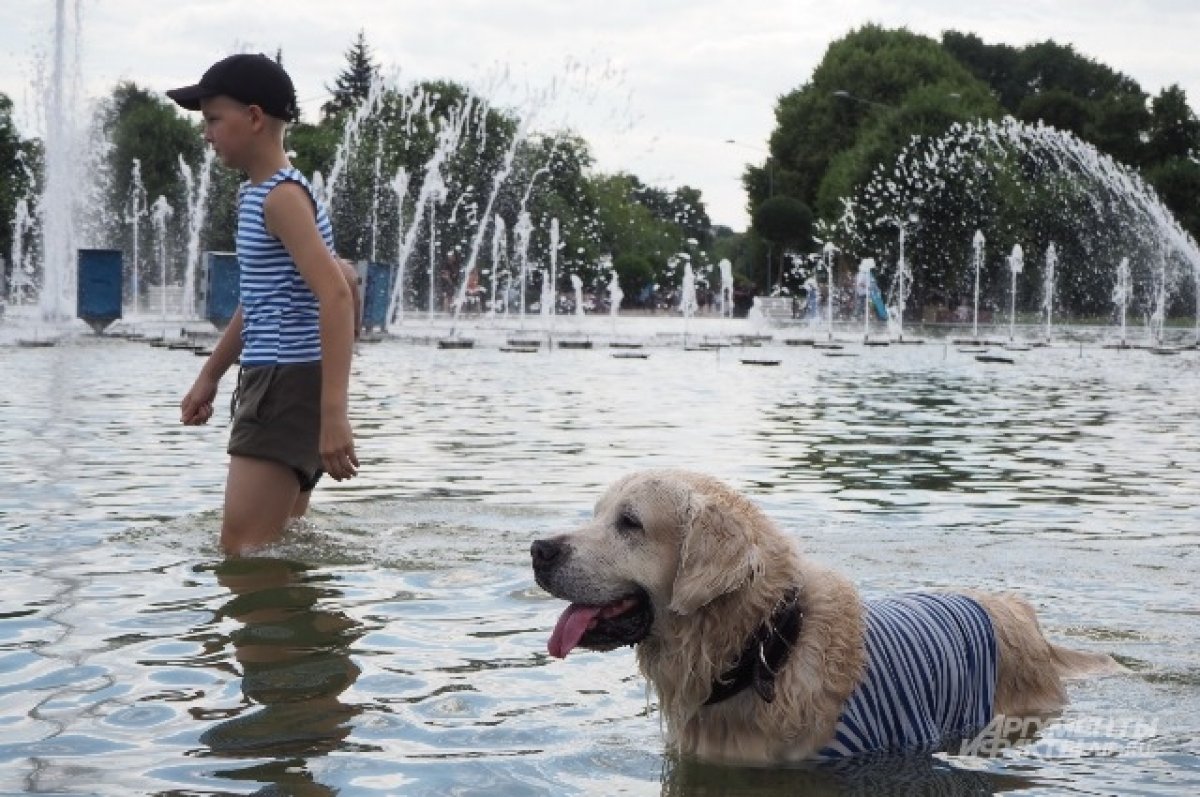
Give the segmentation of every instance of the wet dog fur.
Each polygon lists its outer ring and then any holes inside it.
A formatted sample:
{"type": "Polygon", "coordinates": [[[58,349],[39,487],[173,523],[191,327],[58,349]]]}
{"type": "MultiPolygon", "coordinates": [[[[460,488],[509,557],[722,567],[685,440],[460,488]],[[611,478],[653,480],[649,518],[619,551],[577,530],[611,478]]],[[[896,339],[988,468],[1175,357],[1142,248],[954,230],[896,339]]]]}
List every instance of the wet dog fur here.
{"type": "MultiPolygon", "coordinates": [[[[575,645],[599,651],[634,644],[638,666],[657,694],[669,744],[680,754],[708,760],[755,763],[809,759],[831,739],[844,703],[865,675],[863,605],[850,579],[801,555],[796,546],[752,501],[715,478],[689,471],[659,470],[635,472],[614,483],[597,502],[593,518],[575,532],[534,542],[531,551],[536,582],[549,593],[571,603],[551,638],[550,653],[564,657],[575,645]],[[723,702],[705,706],[715,679],[725,673],[788,590],[798,588],[803,620],[801,632],[775,681],[776,698],[768,703],[748,689],[723,702]]],[[[1025,716],[1054,714],[1067,702],[1063,678],[1116,671],[1120,668],[1108,655],[1069,650],[1045,640],[1031,604],[1016,595],[962,591],[980,602],[992,620],[999,649],[995,713],[1025,716]]]]}

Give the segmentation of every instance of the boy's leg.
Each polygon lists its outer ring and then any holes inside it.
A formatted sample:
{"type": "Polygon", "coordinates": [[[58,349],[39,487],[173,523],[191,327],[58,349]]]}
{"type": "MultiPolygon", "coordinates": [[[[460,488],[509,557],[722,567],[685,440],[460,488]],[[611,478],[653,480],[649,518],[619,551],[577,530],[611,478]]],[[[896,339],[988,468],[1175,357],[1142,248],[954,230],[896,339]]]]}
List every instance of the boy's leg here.
{"type": "Polygon", "coordinates": [[[221,532],[221,546],[227,554],[241,554],[277,541],[282,535],[300,492],[300,486],[291,467],[270,460],[233,455],[230,460],[225,495],[224,515],[221,532]]]}
{"type": "Polygon", "coordinates": [[[303,517],[307,511],[312,493],[312,490],[308,490],[299,492],[294,502],[290,512],[290,518],[293,519],[303,517]]]}

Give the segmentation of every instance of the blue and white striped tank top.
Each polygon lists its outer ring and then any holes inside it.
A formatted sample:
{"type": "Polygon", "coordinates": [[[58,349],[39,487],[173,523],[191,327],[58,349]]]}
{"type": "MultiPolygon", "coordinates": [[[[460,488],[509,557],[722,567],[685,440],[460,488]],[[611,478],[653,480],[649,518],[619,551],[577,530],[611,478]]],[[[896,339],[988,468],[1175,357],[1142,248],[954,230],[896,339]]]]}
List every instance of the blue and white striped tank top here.
{"type": "Polygon", "coordinates": [[[932,751],[982,731],[993,717],[998,651],[992,620],[978,602],[965,596],[946,594],[908,594],[865,602],[867,670],[864,678],[845,704],[832,741],[817,754],[820,758],[834,759],[866,753],[932,751]]]}
{"type": "Polygon", "coordinates": [[[311,363],[321,360],[318,302],[282,242],[266,229],[263,204],[270,191],[283,181],[293,181],[301,185],[313,199],[318,229],[326,245],[332,253],[334,246],[332,226],[324,206],[314,198],[312,187],[299,171],[290,166],[279,170],[264,182],[258,184],[244,183],[239,194],[236,246],[240,270],[239,288],[243,319],[241,363],[247,365],[311,363]]]}

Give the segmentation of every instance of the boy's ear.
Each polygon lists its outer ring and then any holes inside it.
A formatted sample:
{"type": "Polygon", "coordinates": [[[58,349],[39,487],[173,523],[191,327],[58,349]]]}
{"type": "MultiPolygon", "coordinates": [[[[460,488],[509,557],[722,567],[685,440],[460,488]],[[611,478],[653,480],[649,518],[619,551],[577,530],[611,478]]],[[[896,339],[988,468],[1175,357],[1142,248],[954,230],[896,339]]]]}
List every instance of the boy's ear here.
{"type": "Polygon", "coordinates": [[[250,118],[252,129],[256,131],[263,129],[268,124],[268,117],[261,107],[257,105],[252,104],[247,106],[248,113],[250,114],[250,118]]]}

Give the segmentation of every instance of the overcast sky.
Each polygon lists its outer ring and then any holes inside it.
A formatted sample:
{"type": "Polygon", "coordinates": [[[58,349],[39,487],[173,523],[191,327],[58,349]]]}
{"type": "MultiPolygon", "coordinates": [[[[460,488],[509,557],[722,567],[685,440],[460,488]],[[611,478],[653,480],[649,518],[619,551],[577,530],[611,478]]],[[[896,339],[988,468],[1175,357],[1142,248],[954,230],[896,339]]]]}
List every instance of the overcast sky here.
{"type": "MultiPolygon", "coordinates": [[[[1194,109],[1200,102],[1200,58],[1195,57],[1200,15],[1199,0],[1012,0],[1007,3],[965,3],[960,0],[910,0],[906,3],[863,0],[478,0],[62,0],[72,15],[78,2],[81,73],[86,97],[104,96],[122,78],[157,91],[193,82],[214,60],[237,50],[282,51],[310,122],[325,97],[325,88],[345,65],[344,53],[362,29],[384,71],[396,71],[401,84],[428,78],[449,78],[486,90],[501,103],[535,109],[542,130],[570,124],[591,143],[601,171],[626,170],[667,189],[684,183],[701,189],[713,221],[741,229],[747,223],[739,177],[745,162],[763,159],[777,98],[807,81],[831,41],[864,24],[875,23],[937,37],[946,29],[976,33],[987,42],[1022,45],[1051,38],[1136,79],[1150,95],[1175,82],[1184,88],[1194,109]]],[[[37,134],[37,75],[52,48],[55,0],[0,0],[0,91],[15,101],[17,118],[26,134],[37,134]]]]}

